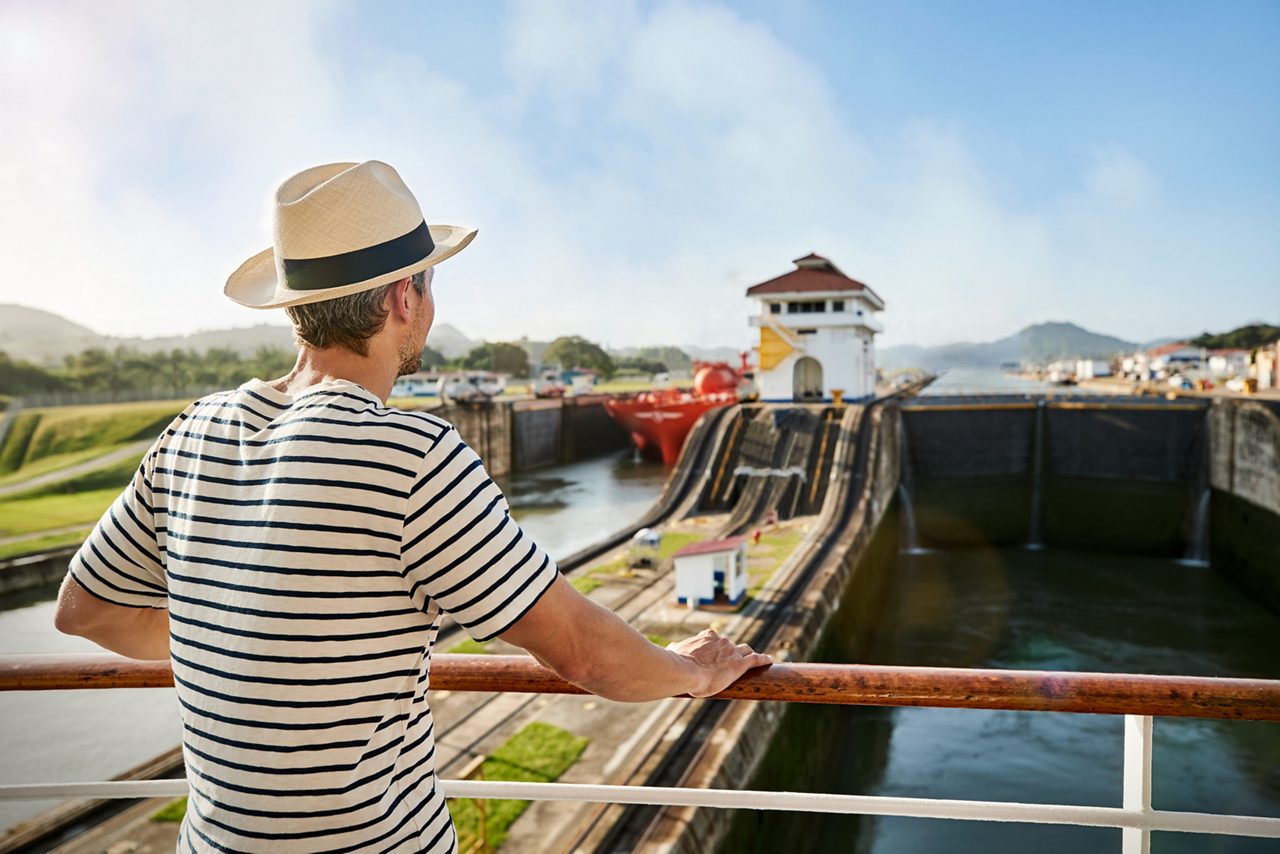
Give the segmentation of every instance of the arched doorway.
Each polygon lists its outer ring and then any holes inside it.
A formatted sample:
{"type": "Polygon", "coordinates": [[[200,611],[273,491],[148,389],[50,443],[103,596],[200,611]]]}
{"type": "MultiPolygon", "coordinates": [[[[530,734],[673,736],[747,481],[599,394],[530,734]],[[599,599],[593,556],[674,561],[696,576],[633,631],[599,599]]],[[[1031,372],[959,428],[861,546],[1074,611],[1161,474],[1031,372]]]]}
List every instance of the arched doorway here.
{"type": "Polygon", "coordinates": [[[797,401],[820,401],[824,399],[823,375],[821,363],[813,357],[805,356],[797,360],[793,369],[793,399],[797,401]]]}

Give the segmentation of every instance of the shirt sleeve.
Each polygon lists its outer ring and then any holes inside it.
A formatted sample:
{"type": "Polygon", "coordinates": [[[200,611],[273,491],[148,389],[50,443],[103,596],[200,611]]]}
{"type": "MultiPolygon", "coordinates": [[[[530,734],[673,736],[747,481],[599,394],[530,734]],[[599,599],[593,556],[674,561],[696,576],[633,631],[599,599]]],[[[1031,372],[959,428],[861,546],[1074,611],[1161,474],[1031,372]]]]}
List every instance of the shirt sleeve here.
{"type": "Polygon", "coordinates": [[[155,452],[154,446],[135,473],[134,478],[101,518],[90,535],[72,559],[69,570],[71,576],[89,593],[112,604],[137,608],[166,608],[168,603],[164,561],[155,525],[150,473],[154,466],[155,452]]]}
{"type": "Polygon", "coordinates": [[[454,429],[449,429],[424,457],[408,499],[402,538],[402,566],[410,595],[416,607],[425,610],[430,599],[455,618],[475,640],[486,640],[501,634],[513,624],[548,590],[558,574],[557,566],[509,515],[507,502],[497,485],[490,479],[477,455],[463,442],[454,429]]]}

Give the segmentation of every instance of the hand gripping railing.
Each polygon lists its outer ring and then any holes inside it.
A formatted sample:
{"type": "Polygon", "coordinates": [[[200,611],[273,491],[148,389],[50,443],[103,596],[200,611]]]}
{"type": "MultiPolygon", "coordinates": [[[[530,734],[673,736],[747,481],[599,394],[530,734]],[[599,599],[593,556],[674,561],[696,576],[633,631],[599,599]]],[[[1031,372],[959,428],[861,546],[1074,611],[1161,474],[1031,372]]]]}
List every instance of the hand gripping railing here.
{"type": "MultiPolygon", "coordinates": [[[[1280,680],[859,665],[777,664],[745,675],[716,698],[850,705],[909,706],[1116,714],[1125,715],[1122,807],[1117,808],[918,798],[625,786],[447,780],[441,783],[448,797],[497,798],[844,813],[1108,827],[1122,829],[1124,854],[1148,852],[1151,830],[1280,838],[1280,818],[1154,810],[1151,805],[1152,716],[1280,721],[1280,680]]],[[[169,662],[139,662],[108,655],[0,655],[0,691],[173,686],[169,662]]],[[[440,655],[433,660],[430,685],[434,690],[572,694],[587,693],[524,656],[440,655]]],[[[123,798],[174,796],[187,793],[183,779],[0,786],[0,800],[70,797],[123,798]]]]}

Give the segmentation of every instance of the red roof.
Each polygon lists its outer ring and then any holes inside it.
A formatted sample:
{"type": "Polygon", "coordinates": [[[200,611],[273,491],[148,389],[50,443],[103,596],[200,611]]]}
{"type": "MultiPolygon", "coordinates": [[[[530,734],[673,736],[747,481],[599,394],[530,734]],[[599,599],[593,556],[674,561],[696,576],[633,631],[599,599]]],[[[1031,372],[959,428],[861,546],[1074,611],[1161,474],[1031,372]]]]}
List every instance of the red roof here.
{"type": "Polygon", "coordinates": [[[1147,355],[1151,357],[1156,357],[1169,354],[1188,347],[1185,342],[1176,342],[1157,347],[1147,351],[1147,355]]]}
{"type": "Polygon", "coordinates": [[[747,297],[779,293],[834,292],[848,292],[867,291],[880,301],[879,296],[866,285],[847,276],[825,257],[812,253],[794,261],[797,269],[749,288],[746,293],[747,297]]]}
{"type": "Polygon", "coordinates": [[[744,535],[730,538],[717,540],[710,540],[692,543],[681,548],[673,554],[673,558],[701,554],[708,554],[735,550],[747,541],[744,535]]]}

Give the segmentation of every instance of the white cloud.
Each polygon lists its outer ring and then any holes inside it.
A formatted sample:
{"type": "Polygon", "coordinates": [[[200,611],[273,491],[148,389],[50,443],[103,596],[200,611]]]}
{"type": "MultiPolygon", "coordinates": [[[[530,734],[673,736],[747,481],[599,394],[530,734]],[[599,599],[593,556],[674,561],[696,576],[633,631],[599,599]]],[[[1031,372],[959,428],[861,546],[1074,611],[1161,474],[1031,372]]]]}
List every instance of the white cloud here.
{"type": "Polygon", "coordinates": [[[475,336],[545,338],[572,331],[617,344],[655,342],[746,343],[744,287],[787,270],[791,258],[816,249],[877,289],[888,302],[886,343],[992,338],[1039,319],[1070,318],[1119,334],[1144,321],[1155,335],[1179,321],[1144,312],[1158,288],[1217,270],[1249,277],[1263,237],[1225,222],[1171,216],[1165,187],[1138,154],[1103,140],[1074,176],[1059,176],[1068,190],[1027,203],[1010,198],[1005,177],[976,155],[963,127],[921,119],[898,129],[871,128],[844,108],[819,67],[764,27],[716,3],[515,3],[504,18],[503,56],[475,58],[505,71],[505,85],[484,98],[421,57],[353,41],[351,8],[330,4],[8,4],[0,9],[4,47],[0,117],[1,195],[0,298],[46,307],[106,333],[157,334],[274,319],[230,305],[220,294],[226,273],[267,242],[266,200],[278,179],[316,161],[376,157],[397,165],[431,217],[479,225],[481,238],[438,276],[441,317],[475,336]]]}

